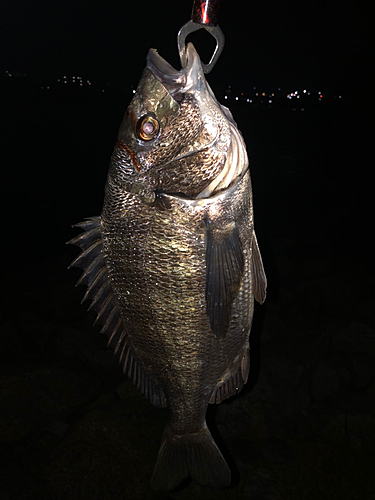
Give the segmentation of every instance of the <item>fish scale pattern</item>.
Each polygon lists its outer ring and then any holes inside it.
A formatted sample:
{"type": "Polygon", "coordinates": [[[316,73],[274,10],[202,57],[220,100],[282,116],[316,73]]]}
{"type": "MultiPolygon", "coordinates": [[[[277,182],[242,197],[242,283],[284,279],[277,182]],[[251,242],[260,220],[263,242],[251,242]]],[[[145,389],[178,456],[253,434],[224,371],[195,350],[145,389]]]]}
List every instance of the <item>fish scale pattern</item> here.
{"type": "MultiPolygon", "coordinates": [[[[169,210],[159,210],[157,206],[149,206],[142,204],[137,196],[123,191],[109,177],[103,213],[102,231],[104,254],[110,283],[120,309],[128,339],[140,366],[144,368],[151,380],[164,388],[166,400],[171,410],[171,423],[177,428],[194,431],[203,423],[208,402],[217,403],[240,390],[247,379],[248,367],[248,338],[251,320],[253,298],[249,273],[251,252],[251,228],[244,222],[239,221],[239,232],[244,244],[245,273],[238,296],[233,305],[231,324],[226,339],[218,339],[213,335],[207,315],[205,294],[206,274],[206,231],[204,219],[210,215],[206,207],[194,206],[177,197],[169,197],[169,210]]],[[[218,200],[225,221],[232,220],[237,204],[242,204],[241,196],[249,190],[250,179],[248,173],[241,182],[242,186],[238,190],[238,199],[229,204],[218,200]]],[[[251,212],[251,200],[247,199],[242,213],[251,212]]]]}
{"type": "Polygon", "coordinates": [[[120,308],[119,308],[110,282],[106,263],[104,258],[101,228],[101,217],[93,217],[75,225],[85,231],[68,242],[81,248],[82,252],[72,263],[69,267],[78,267],[82,269],[83,273],[77,283],[86,285],[87,289],[82,301],[90,300],[89,310],[93,310],[98,314],[94,322],[102,325],[101,332],[106,334],[109,338],[108,345],[114,349],[114,354],[118,356],[124,372],[133,382],[140,392],[156,406],[166,407],[166,399],[162,388],[153,380],[149,377],[144,367],[137,359],[134,352],[134,348],[129,341],[120,308]]]}
{"type": "Polygon", "coordinates": [[[195,139],[202,131],[203,125],[198,104],[192,95],[186,94],[180,104],[179,110],[166,125],[156,140],[152,142],[149,147],[144,148],[140,148],[139,156],[143,170],[145,170],[149,167],[165,165],[179,155],[180,151],[195,139]]]}

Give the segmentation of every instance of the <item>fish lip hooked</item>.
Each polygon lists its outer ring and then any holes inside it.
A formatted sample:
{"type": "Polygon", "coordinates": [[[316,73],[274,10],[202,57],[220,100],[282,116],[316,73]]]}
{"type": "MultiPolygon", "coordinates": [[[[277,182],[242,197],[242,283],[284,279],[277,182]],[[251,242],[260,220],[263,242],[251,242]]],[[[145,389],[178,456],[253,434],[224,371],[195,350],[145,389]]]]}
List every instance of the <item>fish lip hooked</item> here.
{"type": "Polygon", "coordinates": [[[172,96],[182,91],[187,86],[193,72],[197,65],[201,66],[201,62],[193,44],[189,43],[186,48],[187,63],[186,66],[179,71],[173,67],[163,58],[159,54],[156,49],[150,49],[147,55],[147,67],[158,80],[159,80],[172,96]]]}

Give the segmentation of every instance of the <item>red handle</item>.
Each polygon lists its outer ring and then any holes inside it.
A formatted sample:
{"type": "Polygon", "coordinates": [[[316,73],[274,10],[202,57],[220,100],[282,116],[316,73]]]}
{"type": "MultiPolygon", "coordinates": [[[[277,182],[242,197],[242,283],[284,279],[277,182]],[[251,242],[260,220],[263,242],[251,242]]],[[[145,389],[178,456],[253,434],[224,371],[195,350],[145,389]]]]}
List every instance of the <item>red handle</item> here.
{"type": "Polygon", "coordinates": [[[192,13],[191,19],[194,23],[206,25],[217,26],[217,16],[219,8],[219,0],[194,0],[193,8],[192,13]]]}

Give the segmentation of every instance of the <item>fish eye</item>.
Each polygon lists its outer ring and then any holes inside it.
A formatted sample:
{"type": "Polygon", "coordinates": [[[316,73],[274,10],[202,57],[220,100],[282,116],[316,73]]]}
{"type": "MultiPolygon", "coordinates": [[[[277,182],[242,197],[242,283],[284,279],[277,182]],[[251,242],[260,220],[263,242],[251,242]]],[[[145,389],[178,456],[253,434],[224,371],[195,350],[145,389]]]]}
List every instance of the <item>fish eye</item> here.
{"type": "Polygon", "coordinates": [[[160,125],[157,119],[153,116],[149,114],[146,114],[138,120],[136,128],[136,132],[138,137],[144,141],[149,141],[155,138],[159,134],[160,125]]]}

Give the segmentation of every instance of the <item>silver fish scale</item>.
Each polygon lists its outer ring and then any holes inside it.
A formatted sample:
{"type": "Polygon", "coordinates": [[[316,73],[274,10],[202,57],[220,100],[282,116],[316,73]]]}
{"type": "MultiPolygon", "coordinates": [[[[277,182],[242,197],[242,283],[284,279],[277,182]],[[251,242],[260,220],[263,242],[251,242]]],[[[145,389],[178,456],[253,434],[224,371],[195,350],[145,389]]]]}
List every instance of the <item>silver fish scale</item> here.
{"type": "MultiPolygon", "coordinates": [[[[205,127],[198,134],[193,141],[185,141],[185,147],[179,152],[179,158],[173,160],[167,165],[162,166],[158,173],[159,179],[159,183],[162,187],[164,192],[176,193],[179,192],[191,198],[194,198],[207,187],[208,184],[220,173],[224,166],[226,159],[226,155],[230,142],[230,135],[228,123],[222,112],[212,108],[211,115],[204,117],[205,127]],[[189,153],[194,153],[194,157],[193,162],[189,153]]],[[[188,99],[189,105],[187,110],[190,116],[190,109],[196,106],[194,99],[188,99]]]]}
{"type": "Polygon", "coordinates": [[[252,213],[251,198],[244,196],[250,189],[250,178],[248,172],[231,196],[224,195],[211,204],[192,205],[176,197],[169,197],[170,209],[163,210],[142,204],[136,196],[119,189],[117,184],[108,179],[102,222],[103,247],[111,285],[121,311],[127,333],[138,360],[146,369],[149,376],[163,386],[171,412],[171,428],[191,433],[202,427],[208,403],[215,386],[238,369],[247,349],[253,305],[253,299],[250,267],[252,226],[248,224],[252,213]],[[231,325],[225,339],[217,339],[212,332],[206,311],[205,290],[206,272],[205,251],[206,243],[204,219],[208,217],[215,221],[215,213],[220,213],[218,223],[225,225],[234,220],[234,214],[241,214],[237,221],[245,259],[244,276],[238,296],[233,304],[231,325]]]}
{"type": "Polygon", "coordinates": [[[186,95],[181,102],[179,109],[175,116],[171,119],[169,123],[167,122],[159,137],[155,141],[151,147],[142,152],[144,146],[138,151],[134,148],[145,167],[148,166],[154,167],[160,165],[165,167],[167,163],[175,158],[180,152],[185,144],[189,143],[199,134],[203,127],[199,107],[193,96],[186,95]]]}

